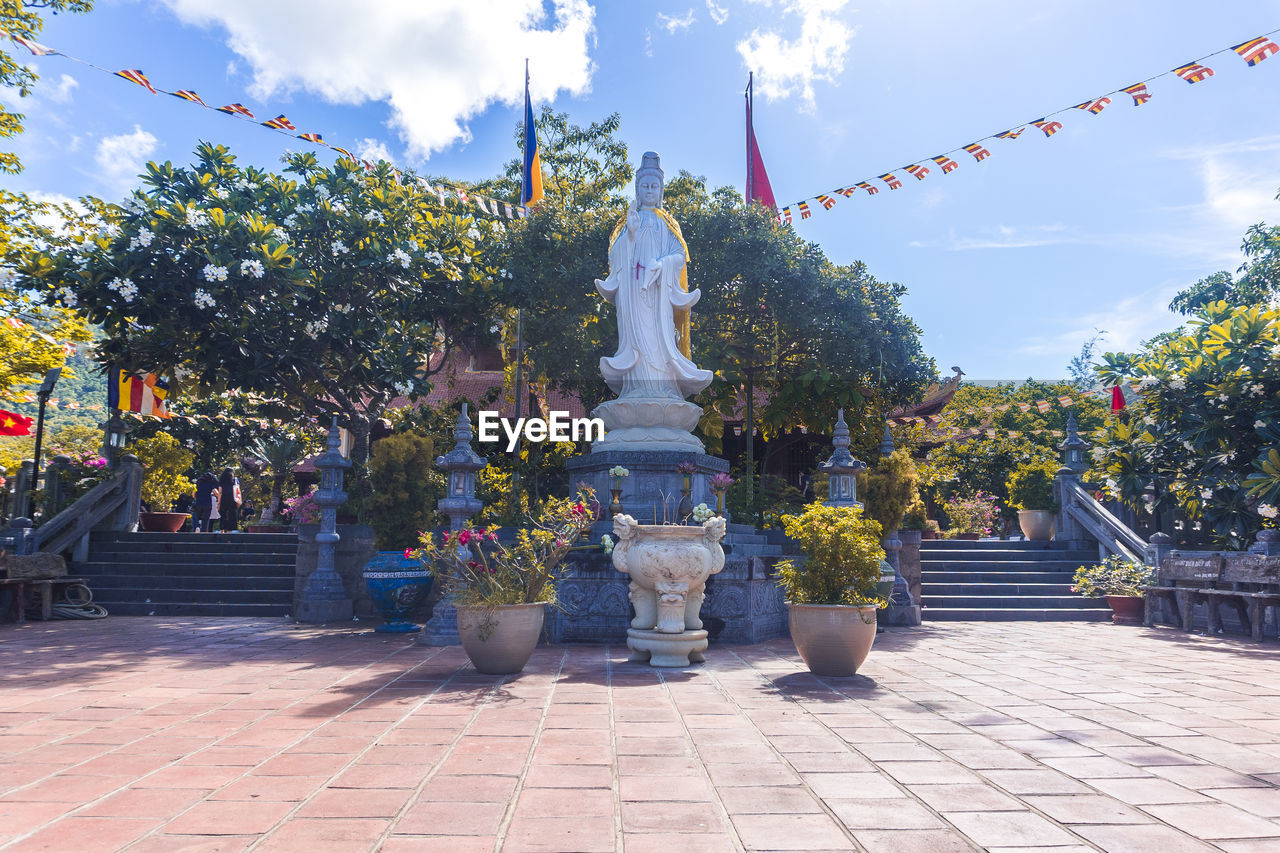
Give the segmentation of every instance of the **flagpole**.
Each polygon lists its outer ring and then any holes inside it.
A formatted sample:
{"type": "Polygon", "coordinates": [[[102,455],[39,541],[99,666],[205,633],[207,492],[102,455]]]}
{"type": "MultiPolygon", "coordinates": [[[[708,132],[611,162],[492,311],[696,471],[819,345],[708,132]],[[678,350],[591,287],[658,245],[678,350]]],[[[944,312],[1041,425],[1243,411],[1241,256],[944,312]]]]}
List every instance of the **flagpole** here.
{"type": "Polygon", "coordinates": [[[749,72],[749,82],[746,90],[747,108],[747,125],[745,139],[747,172],[746,179],[746,202],[749,206],[752,199],[753,189],[753,174],[751,158],[751,124],[753,116],[753,72],[749,72]]]}

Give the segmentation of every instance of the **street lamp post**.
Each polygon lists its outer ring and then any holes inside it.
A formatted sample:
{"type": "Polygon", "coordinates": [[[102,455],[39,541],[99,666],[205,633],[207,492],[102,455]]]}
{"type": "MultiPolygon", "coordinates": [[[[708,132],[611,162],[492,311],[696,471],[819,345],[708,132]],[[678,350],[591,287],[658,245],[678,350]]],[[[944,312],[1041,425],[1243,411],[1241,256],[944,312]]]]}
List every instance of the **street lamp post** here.
{"type": "Polygon", "coordinates": [[[60,376],[61,368],[53,368],[47,372],[37,393],[39,403],[34,451],[34,469],[26,499],[26,511],[20,514],[30,517],[34,514],[34,494],[39,480],[43,437],[45,411],[47,403],[60,376]]]}
{"type": "Polygon", "coordinates": [[[108,421],[99,425],[104,431],[103,455],[106,459],[109,468],[114,469],[117,465],[117,461],[127,441],[127,436],[131,431],[130,427],[120,418],[120,409],[112,409],[108,421]]]}

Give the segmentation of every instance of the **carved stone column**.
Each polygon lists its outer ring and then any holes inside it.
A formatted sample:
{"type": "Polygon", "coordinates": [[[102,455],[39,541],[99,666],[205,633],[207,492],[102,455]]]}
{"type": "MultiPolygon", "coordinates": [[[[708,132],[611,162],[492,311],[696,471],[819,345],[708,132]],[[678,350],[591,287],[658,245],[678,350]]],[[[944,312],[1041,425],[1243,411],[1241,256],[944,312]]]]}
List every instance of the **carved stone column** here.
{"type": "Polygon", "coordinates": [[[327,450],[313,463],[321,472],[321,487],[316,493],[316,502],[321,508],[320,530],[315,537],[317,548],[317,565],[305,583],[295,617],[299,622],[322,623],[351,620],[353,614],[353,602],[348,596],[341,578],[335,569],[335,550],[340,537],[336,530],[336,509],[347,501],[347,493],[342,489],[343,472],[352,465],[339,451],[340,439],[336,416],[328,433],[327,450]]]}

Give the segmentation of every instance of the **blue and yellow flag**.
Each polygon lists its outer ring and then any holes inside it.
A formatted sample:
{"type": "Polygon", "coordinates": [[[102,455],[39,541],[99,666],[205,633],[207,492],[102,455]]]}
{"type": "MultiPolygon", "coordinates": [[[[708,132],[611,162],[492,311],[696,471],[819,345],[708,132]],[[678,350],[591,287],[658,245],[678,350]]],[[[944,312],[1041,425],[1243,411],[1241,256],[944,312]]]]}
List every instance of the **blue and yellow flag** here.
{"type": "Polygon", "coordinates": [[[526,207],[534,205],[542,200],[543,194],[541,165],[538,150],[535,125],[529,90],[529,76],[526,62],[525,122],[524,129],[524,160],[522,177],[521,204],[526,207]]]}

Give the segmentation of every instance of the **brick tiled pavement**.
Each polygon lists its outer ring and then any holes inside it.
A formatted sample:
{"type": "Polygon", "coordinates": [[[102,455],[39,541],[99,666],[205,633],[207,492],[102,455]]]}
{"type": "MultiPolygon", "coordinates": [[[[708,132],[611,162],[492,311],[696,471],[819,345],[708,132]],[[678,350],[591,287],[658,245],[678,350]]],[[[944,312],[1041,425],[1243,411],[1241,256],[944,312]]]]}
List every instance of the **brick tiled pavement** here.
{"type": "Polygon", "coordinates": [[[862,674],[851,679],[816,679],[803,669],[786,641],[748,647],[712,646],[706,667],[662,672],[627,662],[619,647],[541,647],[522,676],[503,679],[476,675],[459,649],[426,649],[407,639],[261,620],[112,618],[101,621],[0,625],[0,847],[6,851],[477,851],[627,851],[842,850],[907,851],[1000,850],[1280,851],[1280,652],[1276,645],[1099,624],[938,624],[881,635],[862,674]]]}

